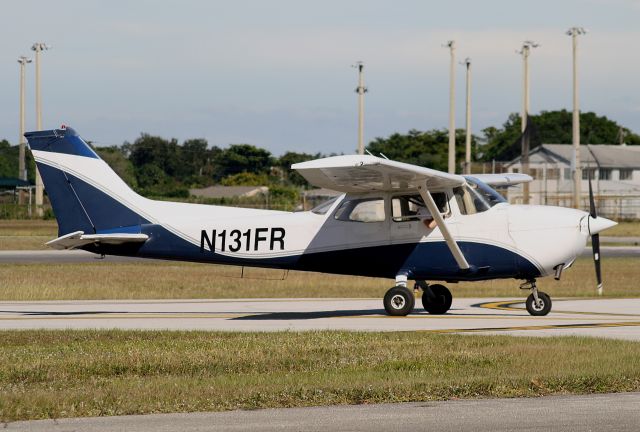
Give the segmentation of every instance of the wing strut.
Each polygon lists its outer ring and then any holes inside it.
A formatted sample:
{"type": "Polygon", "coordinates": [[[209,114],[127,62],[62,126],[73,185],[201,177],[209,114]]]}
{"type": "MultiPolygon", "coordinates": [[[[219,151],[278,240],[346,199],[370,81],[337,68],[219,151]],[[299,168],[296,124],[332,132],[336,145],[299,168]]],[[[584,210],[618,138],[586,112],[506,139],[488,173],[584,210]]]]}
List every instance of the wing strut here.
{"type": "Polygon", "coordinates": [[[425,203],[429,211],[433,217],[443,236],[453,256],[461,270],[469,270],[470,266],[466,260],[461,250],[451,234],[430,193],[425,184],[418,186],[419,192],[425,203]]]}

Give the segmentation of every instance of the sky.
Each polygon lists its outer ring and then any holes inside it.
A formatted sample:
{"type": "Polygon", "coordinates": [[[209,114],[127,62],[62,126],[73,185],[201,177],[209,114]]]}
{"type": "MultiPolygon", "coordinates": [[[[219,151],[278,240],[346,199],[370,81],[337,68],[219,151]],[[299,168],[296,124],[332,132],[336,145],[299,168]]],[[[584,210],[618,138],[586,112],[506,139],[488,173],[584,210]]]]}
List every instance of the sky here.
{"type": "MultiPolygon", "coordinates": [[[[541,44],[530,55],[531,113],[572,107],[571,38],[564,33],[571,26],[585,27],[589,32],[579,38],[580,109],[609,117],[636,132],[640,132],[640,55],[635,44],[640,42],[640,0],[536,0],[431,1],[427,0],[271,0],[267,1],[143,0],[71,0],[45,1],[23,0],[3,3],[0,25],[0,137],[17,144],[19,132],[19,66],[16,60],[19,55],[33,56],[30,46],[38,40],[53,46],[40,57],[44,129],[69,124],[85,138],[101,145],[119,145],[146,133],[176,139],[202,138],[219,147],[240,143],[258,145],[279,156],[288,150],[311,153],[353,153],[357,145],[357,71],[350,66],[360,59],[365,65],[365,141],[413,130],[448,128],[449,52],[442,44],[455,39],[457,60],[472,58],[472,130],[476,133],[489,126],[500,127],[511,113],[522,110],[522,59],[516,52],[526,39],[541,44]]],[[[459,64],[456,71],[456,127],[465,128],[465,68],[459,64]]],[[[27,66],[26,130],[35,129],[34,63],[27,66]]]]}

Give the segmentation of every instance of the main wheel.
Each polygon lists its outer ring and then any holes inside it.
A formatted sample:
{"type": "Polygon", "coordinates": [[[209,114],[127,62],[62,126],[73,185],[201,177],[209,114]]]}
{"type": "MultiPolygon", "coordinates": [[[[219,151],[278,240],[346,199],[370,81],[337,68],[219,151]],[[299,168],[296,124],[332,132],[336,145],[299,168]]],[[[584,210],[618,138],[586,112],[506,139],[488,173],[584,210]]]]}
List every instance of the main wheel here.
{"type": "Polygon", "coordinates": [[[422,301],[424,309],[431,314],[445,314],[450,308],[452,304],[452,295],[449,289],[442,285],[437,284],[433,285],[429,285],[423,292],[422,301]]]}
{"type": "Polygon", "coordinates": [[[392,316],[406,316],[412,311],[415,305],[415,298],[413,292],[407,288],[402,286],[395,286],[387,291],[384,297],[384,307],[387,313],[392,316]]]}
{"type": "Polygon", "coordinates": [[[526,300],[526,308],[530,315],[535,316],[543,316],[547,315],[550,311],[552,307],[552,303],[551,299],[549,295],[543,292],[538,292],[538,298],[539,300],[537,304],[533,295],[534,294],[530,294],[526,300]]]}

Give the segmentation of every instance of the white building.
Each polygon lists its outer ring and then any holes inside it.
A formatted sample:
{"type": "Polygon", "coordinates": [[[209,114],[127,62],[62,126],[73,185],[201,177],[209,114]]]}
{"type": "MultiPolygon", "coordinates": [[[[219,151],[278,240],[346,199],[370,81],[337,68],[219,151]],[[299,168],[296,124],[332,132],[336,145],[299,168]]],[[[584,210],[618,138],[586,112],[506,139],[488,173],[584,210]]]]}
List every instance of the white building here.
{"type": "MultiPolygon", "coordinates": [[[[590,174],[599,211],[604,215],[620,219],[640,217],[640,146],[610,145],[580,145],[580,155],[582,174],[582,200],[584,208],[588,208],[588,180],[590,174]]],[[[568,206],[572,205],[573,181],[571,175],[573,146],[564,144],[543,144],[531,150],[529,158],[530,175],[535,179],[530,185],[530,203],[568,206]]],[[[522,187],[509,189],[508,196],[510,202],[522,202],[522,187]]],[[[505,166],[508,172],[521,172],[522,168],[519,156],[505,166]]]]}

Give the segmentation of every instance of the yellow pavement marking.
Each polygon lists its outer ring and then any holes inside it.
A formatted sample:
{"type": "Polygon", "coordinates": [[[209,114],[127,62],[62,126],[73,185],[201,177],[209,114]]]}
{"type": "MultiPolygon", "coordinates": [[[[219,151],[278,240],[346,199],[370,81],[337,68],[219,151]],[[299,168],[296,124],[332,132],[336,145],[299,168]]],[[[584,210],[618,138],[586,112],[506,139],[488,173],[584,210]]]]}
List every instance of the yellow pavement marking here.
{"type": "MultiPolygon", "coordinates": [[[[522,311],[526,309],[512,306],[516,304],[523,304],[525,301],[517,301],[511,300],[509,301],[501,301],[482,303],[477,304],[478,307],[488,309],[508,311],[522,311]]],[[[578,311],[571,311],[557,310],[553,309],[552,312],[556,314],[565,314],[588,315],[614,316],[619,317],[640,317],[640,314],[615,313],[611,312],[600,312],[578,311]]],[[[567,301],[575,301],[581,299],[557,299],[556,302],[567,301]]]]}

